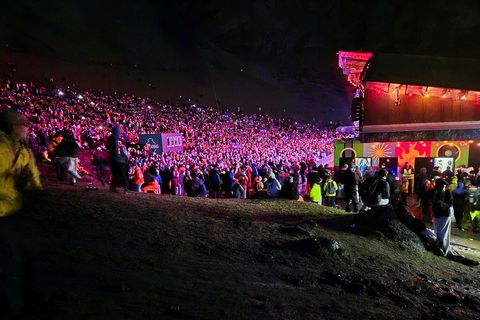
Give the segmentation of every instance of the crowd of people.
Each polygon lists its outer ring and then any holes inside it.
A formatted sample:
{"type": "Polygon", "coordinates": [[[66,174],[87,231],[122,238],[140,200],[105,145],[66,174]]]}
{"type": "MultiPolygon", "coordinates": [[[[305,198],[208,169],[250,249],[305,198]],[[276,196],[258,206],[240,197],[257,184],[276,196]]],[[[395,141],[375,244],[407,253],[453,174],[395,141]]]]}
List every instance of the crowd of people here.
{"type": "MultiPolygon", "coordinates": [[[[335,174],[324,159],[333,152],[333,140],[348,138],[350,134],[288,119],[276,119],[266,115],[221,112],[209,107],[190,105],[174,105],[159,103],[146,98],[123,95],[107,95],[70,89],[48,89],[20,83],[15,84],[0,77],[0,242],[6,244],[12,252],[21,252],[22,246],[15,243],[18,235],[15,231],[25,220],[21,214],[22,198],[30,192],[41,194],[42,184],[36,162],[41,161],[55,168],[57,178],[75,185],[88,174],[96,176],[101,184],[116,193],[119,187],[125,192],[148,192],[181,196],[243,199],[257,197],[282,198],[299,201],[306,200],[331,207],[337,207],[336,197],[343,198],[346,212],[367,212],[381,206],[395,207],[398,218],[413,231],[439,255],[448,256],[450,252],[450,234],[453,216],[459,229],[465,229],[473,222],[473,231],[480,232],[480,171],[462,167],[455,171],[449,167],[445,170],[420,168],[416,174],[408,162],[397,175],[383,164],[375,171],[370,167],[360,168],[349,162],[335,174]],[[183,151],[156,153],[150,144],[139,145],[140,134],[177,133],[183,137],[183,151]],[[423,222],[413,216],[408,209],[416,205],[421,209],[424,221],[434,222],[435,233],[429,231],[423,222]],[[85,157],[95,169],[95,173],[88,173],[84,166],[85,157]]],[[[22,288],[21,263],[20,259],[11,258],[1,267],[6,275],[5,288],[22,288]]],[[[20,314],[22,306],[14,296],[6,296],[10,314],[20,314]]],[[[473,267],[479,262],[469,261],[473,267]]],[[[97,188],[87,184],[86,188],[97,188]]]]}
{"type": "MultiPolygon", "coordinates": [[[[448,167],[442,171],[439,167],[435,167],[430,170],[421,167],[416,175],[410,163],[406,163],[397,176],[394,170],[388,170],[385,164],[380,164],[379,168],[375,171],[368,167],[363,174],[353,162],[343,165],[339,174],[339,181],[342,189],[346,212],[360,212],[372,208],[389,205],[395,208],[403,207],[407,210],[415,207],[419,208],[424,222],[433,223],[435,228],[435,249],[438,254],[445,255],[449,252],[451,226],[453,220],[458,229],[463,230],[472,227],[472,231],[476,233],[480,232],[480,198],[479,194],[480,182],[480,167],[477,172],[472,168],[462,166],[455,171],[448,167]]],[[[419,221],[413,218],[418,226],[419,221]]]]}
{"type": "MultiPolygon", "coordinates": [[[[42,160],[56,165],[58,178],[67,180],[74,185],[81,176],[82,165],[79,161],[78,154],[82,149],[91,152],[97,175],[102,184],[110,184],[111,191],[116,191],[117,186],[127,190],[180,195],[243,198],[265,195],[271,197],[286,197],[290,199],[301,199],[304,194],[308,195],[313,184],[307,187],[307,175],[313,171],[329,172],[328,168],[318,167],[323,159],[333,152],[333,140],[344,138],[346,134],[312,124],[299,122],[289,119],[278,119],[262,114],[245,114],[237,112],[222,112],[210,107],[190,105],[174,105],[156,102],[148,98],[125,95],[107,95],[96,92],[87,92],[70,89],[48,89],[30,84],[14,83],[2,78],[0,89],[0,106],[15,108],[25,115],[31,124],[30,144],[35,153],[41,155],[42,160]],[[183,140],[183,152],[154,153],[147,145],[139,145],[140,134],[167,133],[181,133],[183,140]],[[111,176],[107,174],[111,167],[111,176]]],[[[321,177],[326,181],[326,174],[321,177]]]]}
{"type": "Polygon", "coordinates": [[[85,172],[77,154],[82,150],[90,154],[99,181],[116,192],[118,187],[127,191],[219,198],[278,197],[301,201],[307,198],[312,202],[334,207],[340,190],[346,211],[358,212],[366,206],[407,204],[408,195],[415,193],[418,205],[422,211],[424,220],[431,221],[439,210],[435,204],[435,187],[444,184],[451,197],[458,228],[462,228],[463,214],[468,203],[468,198],[480,183],[479,174],[473,175],[463,170],[454,173],[450,167],[443,173],[436,169],[430,174],[422,167],[416,175],[408,163],[397,176],[383,165],[374,173],[371,167],[361,171],[352,164],[345,165],[335,176],[332,169],[321,164],[323,159],[333,152],[333,140],[347,138],[344,133],[288,119],[276,119],[267,115],[220,111],[209,107],[190,105],[174,105],[156,102],[148,98],[125,95],[108,95],[97,92],[86,92],[73,89],[48,89],[31,84],[13,83],[2,77],[0,87],[0,107],[17,109],[28,120],[30,127],[30,145],[41,160],[55,165],[58,178],[76,184],[85,172]],[[148,144],[139,145],[140,134],[179,133],[183,138],[183,152],[154,153],[148,144]],[[370,180],[376,181],[372,192],[370,180]]]}

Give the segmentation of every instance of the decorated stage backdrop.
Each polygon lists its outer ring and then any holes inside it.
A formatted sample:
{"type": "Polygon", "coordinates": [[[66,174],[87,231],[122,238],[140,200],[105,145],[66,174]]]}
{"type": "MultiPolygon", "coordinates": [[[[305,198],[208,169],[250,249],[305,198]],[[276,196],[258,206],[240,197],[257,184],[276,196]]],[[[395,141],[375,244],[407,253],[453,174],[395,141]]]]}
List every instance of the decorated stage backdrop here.
{"type": "Polygon", "coordinates": [[[401,167],[407,162],[414,165],[416,157],[455,157],[455,167],[469,164],[469,150],[473,143],[464,141],[421,141],[397,142],[362,143],[356,140],[347,144],[338,140],[335,144],[335,153],[334,164],[338,168],[340,157],[372,157],[372,167],[379,167],[379,158],[388,157],[397,157],[399,167],[401,167]]]}

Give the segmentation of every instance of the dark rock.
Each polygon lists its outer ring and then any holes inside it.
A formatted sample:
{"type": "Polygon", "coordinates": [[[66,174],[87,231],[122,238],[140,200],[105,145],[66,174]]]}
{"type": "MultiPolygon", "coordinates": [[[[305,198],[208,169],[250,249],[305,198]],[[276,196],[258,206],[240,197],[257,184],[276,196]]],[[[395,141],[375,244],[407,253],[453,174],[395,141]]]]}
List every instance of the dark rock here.
{"type": "Polygon", "coordinates": [[[281,233],[290,235],[295,236],[299,235],[308,236],[310,235],[310,232],[299,226],[283,226],[278,229],[281,233]]]}
{"type": "Polygon", "coordinates": [[[337,241],[322,237],[308,237],[303,239],[288,241],[279,246],[283,249],[287,249],[295,251],[304,254],[314,255],[317,256],[321,254],[320,250],[325,250],[332,254],[340,251],[341,249],[340,245],[337,241]]]}
{"type": "Polygon", "coordinates": [[[392,207],[388,206],[384,206],[382,207],[372,208],[372,209],[358,215],[356,221],[356,229],[359,234],[370,235],[376,234],[378,237],[383,238],[382,237],[396,241],[421,253],[426,252],[424,245],[418,236],[399,221],[392,207]]]}
{"type": "Polygon", "coordinates": [[[304,221],[299,225],[304,229],[307,230],[311,231],[310,230],[314,229],[317,225],[318,224],[311,220],[306,220],[304,221]]]}

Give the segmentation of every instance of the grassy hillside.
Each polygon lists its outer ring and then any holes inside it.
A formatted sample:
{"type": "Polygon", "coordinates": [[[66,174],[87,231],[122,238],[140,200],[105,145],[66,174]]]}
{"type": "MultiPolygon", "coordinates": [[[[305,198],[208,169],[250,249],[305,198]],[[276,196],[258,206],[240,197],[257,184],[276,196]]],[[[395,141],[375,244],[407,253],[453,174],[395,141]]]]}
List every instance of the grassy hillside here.
{"type": "Polygon", "coordinates": [[[76,187],[51,185],[39,201],[29,200],[26,210],[33,222],[26,240],[34,253],[32,280],[29,296],[29,317],[33,319],[399,319],[477,319],[480,305],[479,268],[470,268],[427,253],[421,254],[378,236],[367,237],[356,235],[350,226],[355,216],[333,209],[329,209],[311,204],[285,201],[253,200],[242,201],[183,198],[142,194],[113,194],[103,190],[89,191],[76,187]],[[316,237],[338,242],[341,249],[334,252],[312,245],[311,239],[316,237]]]}

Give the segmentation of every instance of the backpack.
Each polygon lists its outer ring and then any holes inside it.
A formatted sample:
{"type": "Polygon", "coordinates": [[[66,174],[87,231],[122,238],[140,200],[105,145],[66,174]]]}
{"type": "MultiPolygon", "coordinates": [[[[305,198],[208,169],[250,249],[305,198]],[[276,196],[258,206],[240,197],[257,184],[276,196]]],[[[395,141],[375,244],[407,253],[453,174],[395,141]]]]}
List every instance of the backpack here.
{"type": "Polygon", "coordinates": [[[377,177],[371,177],[367,179],[360,185],[359,192],[359,194],[363,202],[367,204],[374,204],[378,203],[378,194],[377,189],[378,181],[377,177]]]}
{"type": "Polygon", "coordinates": [[[327,190],[329,195],[333,195],[336,194],[335,186],[333,181],[329,181],[327,186],[327,190]]]}

